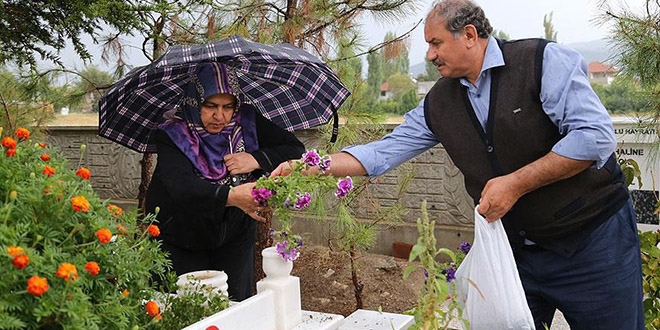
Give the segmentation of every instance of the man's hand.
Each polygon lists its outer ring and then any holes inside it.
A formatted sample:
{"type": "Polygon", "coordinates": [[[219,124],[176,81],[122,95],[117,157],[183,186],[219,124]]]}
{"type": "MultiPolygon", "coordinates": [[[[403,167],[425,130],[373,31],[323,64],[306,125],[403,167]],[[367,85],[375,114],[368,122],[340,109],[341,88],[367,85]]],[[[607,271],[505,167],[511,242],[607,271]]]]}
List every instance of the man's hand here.
{"type": "Polygon", "coordinates": [[[267,220],[264,216],[269,209],[268,207],[260,206],[254,199],[251,193],[257,183],[253,182],[249,182],[230,189],[226,205],[240,208],[244,212],[256,221],[263,222],[267,220]]]}
{"type": "Polygon", "coordinates": [[[260,168],[260,166],[256,160],[251,154],[244,152],[240,152],[238,153],[228,154],[223,157],[224,161],[227,168],[232,175],[243,174],[249,173],[255,170],[260,168]]]}
{"type": "Polygon", "coordinates": [[[544,156],[512,173],[502,176],[493,178],[488,181],[482,191],[477,212],[484,216],[488,222],[492,222],[502,218],[523,195],[544,186],[573,176],[583,171],[593,164],[595,161],[587,160],[575,160],[561,156],[553,152],[550,152],[544,156]]]}
{"type": "Polygon", "coordinates": [[[513,206],[522,195],[521,191],[517,187],[518,180],[516,178],[513,174],[497,177],[488,180],[482,192],[477,211],[480,214],[489,222],[493,222],[502,218],[513,206]]]}

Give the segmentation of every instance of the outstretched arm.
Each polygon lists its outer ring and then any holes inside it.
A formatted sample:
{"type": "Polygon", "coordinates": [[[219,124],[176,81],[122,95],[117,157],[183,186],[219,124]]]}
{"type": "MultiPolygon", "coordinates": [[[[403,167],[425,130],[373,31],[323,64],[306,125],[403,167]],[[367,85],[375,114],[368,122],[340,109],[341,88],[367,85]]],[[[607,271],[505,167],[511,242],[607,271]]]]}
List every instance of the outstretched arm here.
{"type": "MultiPolygon", "coordinates": [[[[330,169],[326,173],[337,177],[361,175],[366,175],[367,172],[363,165],[355,157],[348,153],[344,152],[340,152],[329,155],[332,159],[330,169]]],[[[270,175],[270,177],[281,176],[288,176],[291,172],[291,167],[289,162],[282,162],[270,175]]],[[[311,168],[309,175],[317,172],[319,168],[311,168]]]]}

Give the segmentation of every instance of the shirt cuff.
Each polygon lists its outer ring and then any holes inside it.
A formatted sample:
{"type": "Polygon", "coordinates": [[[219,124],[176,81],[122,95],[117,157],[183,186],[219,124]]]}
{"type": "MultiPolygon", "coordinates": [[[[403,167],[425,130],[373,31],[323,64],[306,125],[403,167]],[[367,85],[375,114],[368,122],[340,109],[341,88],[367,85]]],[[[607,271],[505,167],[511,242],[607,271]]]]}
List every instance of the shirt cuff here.
{"type": "Polygon", "coordinates": [[[342,151],[350,154],[358,160],[362,165],[365,169],[368,177],[375,177],[385,173],[390,170],[390,169],[387,163],[384,159],[380,159],[379,153],[375,152],[374,148],[367,145],[357,145],[344,148],[342,151]]]}
{"type": "Polygon", "coordinates": [[[569,132],[566,136],[559,141],[553,146],[552,151],[557,154],[564,157],[577,160],[588,160],[595,161],[597,168],[601,168],[610,156],[609,152],[605,155],[600,155],[595,136],[591,133],[578,130],[574,130],[569,132]]]}

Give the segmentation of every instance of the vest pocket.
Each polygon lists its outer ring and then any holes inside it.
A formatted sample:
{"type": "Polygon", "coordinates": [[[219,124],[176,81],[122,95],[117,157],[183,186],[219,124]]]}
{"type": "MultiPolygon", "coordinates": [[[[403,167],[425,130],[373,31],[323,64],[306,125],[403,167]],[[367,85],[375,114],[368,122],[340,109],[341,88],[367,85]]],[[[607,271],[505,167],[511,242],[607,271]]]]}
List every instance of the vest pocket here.
{"type": "Polygon", "coordinates": [[[555,212],[553,216],[555,220],[560,220],[584,207],[586,204],[584,197],[580,197],[578,198],[556,212],[555,212]]]}

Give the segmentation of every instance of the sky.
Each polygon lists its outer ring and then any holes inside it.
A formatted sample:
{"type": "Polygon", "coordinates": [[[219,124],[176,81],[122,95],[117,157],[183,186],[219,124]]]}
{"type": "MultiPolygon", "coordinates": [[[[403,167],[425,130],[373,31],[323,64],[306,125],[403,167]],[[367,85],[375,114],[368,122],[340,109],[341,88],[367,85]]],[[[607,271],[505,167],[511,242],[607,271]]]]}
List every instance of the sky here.
{"type": "MultiPolygon", "coordinates": [[[[505,32],[513,39],[533,37],[540,37],[544,35],[543,20],[546,14],[553,13],[552,23],[557,34],[558,43],[566,44],[590,41],[607,38],[609,27],[597,25],[594,21],[602,10],[598,11],[598,5],[602,0],[472,0],[482,7],[493,28],[505,32]]],[[[415,16],[399,22],[378,23],[365,16],[365,26],[371,27],[365,30],[369,44],[373,45],[382,42],[386,32],[393,31],[399,34],[408,31],[418,21],[424,18],[430,9],[433,2],[432,0],[414,0],[420,3],[420,8],[415,16]]],[[[423,61],[427,47],[424,41],[422,22],[413,33],[410,43],[410,59],[412,65],[423,61]]],[[[638,12],[643,8],[644,0],[627,0],[625,5],[638,12]]],[[[621,0],[609,0],[613,8],[622,8],[621,0]]]]}
{"type": "MultiPolygon", "coordinates": [[[[594,21],[602,10],[597,5],[603,0],[472,0],[482,7],[493,28],[505,32],[513,39],[532,37],[540,37],[544,35],[543,20],[545,14],[553,13],[552,23],[558,34],[558,42],[565,44],[584,42],[607,38],[609,27],[597,25],[594,21]]],[[[368,47],[381,43],[386,33],[392,31],[401,34],[411,29],[417,22],[425,17],[431,7],[433,0],[410,0],[420,4],[417,13],[405,19],[394,22],[374,22],[369,15],[363,18],[363,29],[368,47]]],[[[423,62],[427,48],[423,37],[423,21],[413,33],[410,40],[410,51],[409,58],[412,65],[423,62]]],[[[625,5],[619,0],[607,0],[615,8],[627,6],[638,13],[641,9],[646,0],[626,0],[625,5]]],[[[138,50],[132,50],[127,59],[130,64],[138,66],[148,64],[146,59],[138,50]]],[[[82,66],[76,56],[69,56],[63,55],[64,62],[71,67],[81,68],[82,66]]],[[[100,57],[100,49],[91,49],[95,57],[94,63],[104,70],[111,70],[106,66],[101,64],[100,57]]],[[[64,52],[69,54],[73,52],[64,52]]]]}

